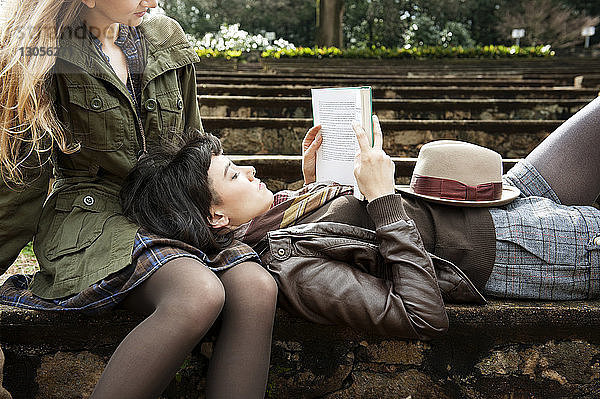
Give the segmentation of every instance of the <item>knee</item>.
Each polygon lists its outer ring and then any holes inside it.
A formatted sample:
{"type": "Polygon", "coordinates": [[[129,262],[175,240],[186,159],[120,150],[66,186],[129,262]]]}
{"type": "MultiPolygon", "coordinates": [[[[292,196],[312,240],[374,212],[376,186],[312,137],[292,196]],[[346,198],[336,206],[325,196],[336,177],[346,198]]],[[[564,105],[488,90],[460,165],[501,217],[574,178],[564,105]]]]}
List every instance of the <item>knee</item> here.
{"type": "Polygon", "coordinates": [[[251,296],[257,304],[264,304],[265,307],[274,307],[277,301],[278,287],[276,281],[270,273],[261,267],[254,269],[252,273],[248,273],[247,278],[247,289],[251,296]]]}
{"type": "Polygon", "coordinates": [[[215,319],[223,308],[225,301],[225,291],[223,286],[218,278],[215,275],[213,278],[200,280],[196,285],[197,289],[186,298],[183,298],[184,304],[180,304],[184,313],[189,317],[194,318],[194,315],[205,314],[214,315],[215,319]]]}
{"type": "Polygon", "coordinates": [[[225,290],[219,279],[215,275],[210,275],[196,280],[192,275],[189,282],[194,288],[183,290],[164,301],[159,305],[158,310],[169,313],[170,320],[173,320],[183,328],[189,331],[205,331],[207,325],[212,325],[222,310],[225,302],[225,290]]]}
{"type": "Polygon", "coordinates": [[[262,292],[266,298],[269,298],[275,301],[277,300],[278,290],[278,286],[273,276],[269,273],[266,270],[262,269],[263,273],[259,276],[257,276],[256,281],[256,285],[258,292],[262,292]]]}

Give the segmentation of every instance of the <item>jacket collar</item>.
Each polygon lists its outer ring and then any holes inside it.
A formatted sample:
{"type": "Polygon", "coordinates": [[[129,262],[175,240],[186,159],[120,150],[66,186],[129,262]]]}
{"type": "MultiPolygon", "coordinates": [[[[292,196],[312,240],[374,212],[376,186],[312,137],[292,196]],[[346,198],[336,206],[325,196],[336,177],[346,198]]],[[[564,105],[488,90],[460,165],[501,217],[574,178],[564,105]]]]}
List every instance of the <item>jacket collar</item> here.
{"type": "MultiPolygon", "coordinates": [[[[179,24],[174,20],[168,17],[159,15],[147,15],[139,26],[141,32],[147,46],[147,63],[142,80],[142,88],[152,79],[168,70],[175,69],[199,61],[199,57],[192,48],[179,24]]],[[[103,62],[93,41],[93,37],[79,17],[73,24],[64,31],[60,38],[59,49],[57,57],[81,68],[93,75],[118,85],[118,79],[112,70],[103,62]]]]}

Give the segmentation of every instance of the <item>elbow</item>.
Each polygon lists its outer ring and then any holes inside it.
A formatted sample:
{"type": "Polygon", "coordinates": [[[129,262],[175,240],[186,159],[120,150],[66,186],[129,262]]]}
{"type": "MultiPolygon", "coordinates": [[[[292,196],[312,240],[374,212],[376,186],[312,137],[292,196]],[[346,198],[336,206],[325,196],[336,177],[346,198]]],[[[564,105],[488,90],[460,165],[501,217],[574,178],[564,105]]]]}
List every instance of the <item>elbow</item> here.
{"type": "Polygon", "coordinates": [[[416,334],[416,336],[419,340],[432,340],[441,337],[447,333],[449,326],[449,321],[446,312],[442,308],[441,312],[437,312],[432,314],[426,315],[429,316],[416,323],[412,323],[416,334]]]}

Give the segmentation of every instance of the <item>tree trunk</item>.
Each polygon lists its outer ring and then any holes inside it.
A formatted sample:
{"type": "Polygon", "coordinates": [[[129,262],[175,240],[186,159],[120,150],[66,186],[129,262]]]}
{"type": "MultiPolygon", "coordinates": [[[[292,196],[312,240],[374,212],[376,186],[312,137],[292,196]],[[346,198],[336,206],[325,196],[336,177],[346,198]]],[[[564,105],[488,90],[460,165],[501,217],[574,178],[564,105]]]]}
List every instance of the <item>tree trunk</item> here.
{"type": "Polygon", "coordinates": [[[334,46],[340,48],[343,46],[343,38],[342,27],[344,8],[344,0],[318,0],[318,14],[316,44],[321,47],[330,46],[334,46]]]}

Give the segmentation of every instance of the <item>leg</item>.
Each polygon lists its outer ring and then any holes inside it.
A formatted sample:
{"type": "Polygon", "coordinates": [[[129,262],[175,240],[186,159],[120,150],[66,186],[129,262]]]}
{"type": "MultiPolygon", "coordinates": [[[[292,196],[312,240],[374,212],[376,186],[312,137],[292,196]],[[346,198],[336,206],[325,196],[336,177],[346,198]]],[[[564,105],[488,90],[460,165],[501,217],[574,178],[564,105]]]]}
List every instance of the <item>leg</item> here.
{"type": "Polygon", "coordinates": [[[209,365],[207,394],[208,398],[234,398],[263,399],[265,392],[270,358],[272,330],[277,298],[277,286],[271,275],[258,264],[246,262],[229,269],[219,276],[225,288],[226,296],[221,330],[209,365]]]}
{"type": "Polygon", "coordinates": [[[124,308],[150,315],[127,335],[112,356],[93,393],[91,398],[145,398],[158,397],[171,380],[187,356],[212,325],[220,313],[224,303],[224,289],[216,275],[202,264],[190,258],[177,258],[165,264],[127,297],[123,303],[124,308]]]}
{"type": "Polygon", "coordinates": [[[526,158],[541,174],[565,205],[587,205],[592,204],[600,192],[600,98],[596,98],[559,127],[529,154],[526,158]]]}

